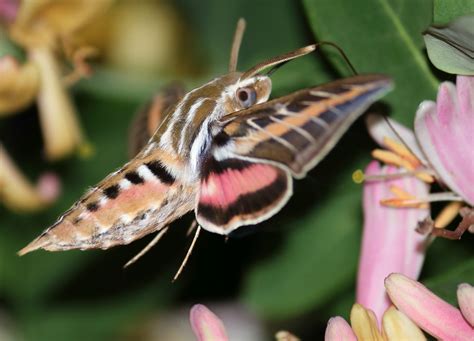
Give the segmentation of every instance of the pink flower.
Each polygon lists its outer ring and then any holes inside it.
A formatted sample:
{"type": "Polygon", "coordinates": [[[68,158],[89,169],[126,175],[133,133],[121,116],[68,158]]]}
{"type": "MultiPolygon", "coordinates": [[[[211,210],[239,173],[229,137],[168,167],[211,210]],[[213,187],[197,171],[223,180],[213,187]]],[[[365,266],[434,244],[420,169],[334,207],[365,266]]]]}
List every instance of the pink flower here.
{"type": "Polygon", "coordinates": [[[457,76],[457,86],[449,82],[442,83],[439,88],[436,103],[432,101],[425,101],[421,103],[416,113],[415,126],[415,133],[419,144],[429,163],[433,168],[440,180],[472,206],[474,205],[474,156],[474,77],[457,76]]]}
{"type": "Polygon", "coordinates": [[[425,341],[426,339],[422,331],[404,314],[392,306],[383,314],[381,328],[379,328],[377,320],[373,311],[365,308],[359,304],[354,304],[351,310],[350,317],[350,325],[341,317],[334,317],[329,320],[326,330],[325,337],[325,341],[340,341],[371,340],[375,341],[396,340],[425,341]]]}
{"type": "Polygon", "coordinates": [[[0,22],[4,21],[8,23],[12,22],[16,17],[18,10],[20,3],[19,5],[19,0],[0,0],[0,22]]]}
{"type": "Polygon", "coordinates": [[[340,316],[332,317],[328,322],[325,334],[325,340],[327,341],[338,340],[357,341],[356,335],[354,333],[350,325],[340,316]]]}
{"type": "Polygon", "coordinates": [[[469,227],[474,223],[474,187],[470,184],[474,182],[474,136],[472,132],[474,125],[474,77],[457,76],[457,87],[449,82],[444,82],[440,86],[436,103],[431,101],[423,101],[417,110],[415,122],[415,133],[388,118],[389,125],[381,117],[372,116],[368,118],[369,131],[376,141],[389,150],[375,150],[372,155],[383,162],[405,168],[399,175],[413,175],[429,183],[435,181],[439,182],[443,187],[449,187],[449,191],[433,193],[424,197],[404,198],[394,198],[384,201],[385,204],[399,207],[435,201],[447,201],[451,202],[441,213],[434,222],[426,220],[419,230],[432,230],[434,235],[441,236],[452,239],[458,239],[466,229],[473,233],[469,227]],[[459,213],[463,216],[463,222],[453,231],[443,230],[459,213]],[[470,206],[462,209],[463,202],[470,206]]]}
{"type": "Polygon", "coordinates": [[[473,319],[472,321],[474,306],[474,291],[472,287],[466,284],[461,284],[458,290],[458,298],[461,310],[454,307],[437,296],[420,283],[400,274],[391,274],[385,281],[385,287],[390,298],[397,308],[407,316],[421,328],[434,337],[438,339],[447,340],[474,340],[473,319]]]}
{"type": "MultiPolygon", "coordinates": [[[[363,202],[364,214],[364,226],[357,282],[356,302],[373,311],[377,317],[381,318],[386,309],[391,305],[384,287],[384,280],[391,272],[400,272],[414,279],[418,278],[424,259],[426,237],[416,232],[415,229],[419,221],[424,219],[430,214],[427,204],[420,208],[399,208],[385,207],[380,204],[381,200],[393,194],[393,191],[401,191],[422,197],[428,195],[429,186],[412,176],[393,180],[368,182],[364,184],[363,202]]],[[[397,173],[399,168],[391,166],[381,168],[375,160],[366,169],[366,175],[370,176],[375,174],[386,175],[397,173]]]]}
{"type": "Polygon", "coordinates": [[[196,336],[198,341],[227,341],[228,339],[225,328],[221,320],[211,311],[205,306],[201,304],[196,304],[191,308],[190,313],[190,322],[193,330],[196,336]]]}

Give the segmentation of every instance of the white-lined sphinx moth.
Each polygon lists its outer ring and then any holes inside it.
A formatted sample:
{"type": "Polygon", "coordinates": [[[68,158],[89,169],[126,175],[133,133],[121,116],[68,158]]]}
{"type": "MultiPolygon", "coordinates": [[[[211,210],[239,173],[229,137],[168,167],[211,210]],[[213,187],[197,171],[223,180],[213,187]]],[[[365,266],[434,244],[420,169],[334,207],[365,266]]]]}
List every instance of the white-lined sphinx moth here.
{"type": "Polygon", "coordinates": [[[311,45],[265,61],[243,73],[236,71],[237,56],[243,30],[241,21],[232,49],[229,73],[215,79],[185,94],[180,91],[156,98],[160,112],[154,125],[159,126],[146,144],[132,160],[91,189],[49,228],[19,252],[21,255],[40,248],[51,251],[75,249],[109,248],[116,245],[127,244],[153,232],[164,230],[168,224],[193,209],[199,226],[211,232],[226,235],[241,226],[259,223],[278,213],[292,194],[292,178],[301,178],[325,156],[354,121],[374,102],[392,88],[392,82],[387,76],[374,74],[347,78],[312,88],[301,90],[289,95],[268,101],[271,90],[271,81],[268,74],[262,74],[263,70],[314,51],[318,45],[311,45]]]}

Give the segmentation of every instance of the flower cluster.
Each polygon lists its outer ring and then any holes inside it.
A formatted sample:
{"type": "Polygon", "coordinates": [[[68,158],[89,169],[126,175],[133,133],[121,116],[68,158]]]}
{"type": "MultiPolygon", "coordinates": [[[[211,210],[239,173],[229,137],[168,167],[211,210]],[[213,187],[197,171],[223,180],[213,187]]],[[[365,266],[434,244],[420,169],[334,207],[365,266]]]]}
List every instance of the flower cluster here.
{"type": "MultiPolygon", "coordinates": [[[[96,53],[91,47],[76,45],[76,37],[79,31],[89,24],[94,18],[108,7],[111,1],[105,0],[91,2],[85,1],[31,1],[5,0],[0,2],[0,21],[11,40],[23,48],[26,53],[26,60],[20,64],[14,57],[8,55],[0,57],[0,117],[14,114],[28,106],[36,100],[38,108],[44,143],[44,154],[48,160],[55,161],[77,151],[83,156],[89,155],[92,149],[85,141],[73,103],[67,87],[82,77],[89,75],[91,71],[84,59],[96,53]],[[63,71],[63,60],[70,60],[75,68],[67,76],[63,71]]],[[[16,211],[34,211],[44,207],[55,199],[59,192],[59,182],[56,176],[47,175],[40,180],[37,188],[31,185],[7,153],[4,147],[0,145],[0,199],[8,207],[16,211]]]]}
{"type": "MultiPolygon", "coordinates": [[[[408,207],[418,206],[437,201],[446,201],[450,202],[433,222],[429,216],[421,223],[418,231],[452,239],[459,239],[466,230],[473,232],[474,214],[472,206],[474,205],[474,189],[471,185],[474,180],[474,149],[469,147],[474,144],[474,136],[471,131],[474,126],[474,77],[457,76],[457,86],[449,82],[445,82],[440,85],[436,102],[430,101],[423,101],[418,108],[415,119],[415,129],[414,133],[405,127],[394,121],[373,116],[369,117],[368,122],[369,130],[376,141],[388,150],[375,150],[372,155],[377,159],[402,169],[399,175],[413,175],[428,183],[435,181],[448,190],[421,196],[414,196],[409,193],[400,194],[394,191],[392,198],[388,198],[382,201],[385,205],[396,207],[408,207]],[[454,231],[444,229],[460,213],[463,219],[454,231]]],[[[367,180],[381,178],[366,176],[367,180]]]]}

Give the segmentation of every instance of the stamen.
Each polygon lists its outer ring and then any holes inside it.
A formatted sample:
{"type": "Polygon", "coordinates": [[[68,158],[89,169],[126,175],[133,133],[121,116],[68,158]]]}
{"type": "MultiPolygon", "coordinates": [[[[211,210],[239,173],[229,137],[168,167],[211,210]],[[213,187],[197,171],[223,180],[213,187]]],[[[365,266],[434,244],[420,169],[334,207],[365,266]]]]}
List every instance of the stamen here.
{"type": "Polygon", "coordinates": [[[416,177],[424,182],[429,184],[434,182],[435,181],[434,176],[425,171],[417,171],[419,172],[414,172],[414,174],[416,177]]]}
{"type": "Polygon", "coordinates": [[[384,199],[380,201],[381,205],[392,207],[403,208],[428,208],[428,203],[421,201],[415,196],[414,196],[400,187],[399,186],[391,185],[390,190],[396,197],[394,198],[384,199]]]}
{"type": "Polygon", "coordinates": [[[413,171],[415,168],[411,163],[404,159],[400,156],[393,152],[381,149],[375,149],[371,154],[373,158],[378,160],[384,163],[389,164],[396,166],[405,168],[408,170],[413,171]]]}
{"type": "Polygon", "coordinates": [[[367,177],[362,170],[358,169],[359,170],[354,171],[352,175],[352,179],[356,184],[360,184],[367,180],[367,177]]]}
{"type": "Polygon", "coordinates": [[[393,165],[398,167],[402,167],[406,169],[415,176],[421,180],[427,183],[434,183],[434,178],[426,169],[420,170],[416,170],[416,167],[410,162],[394,152],[380,149],[374,149],[371,154],[373,158],[378,160],[384,163],[393,165]]]}
{"type": "Polygon", "coordinates": [[[462,202],[456,201],[454,201],[445,206],[435,219],[434,223],[434,227],[437,228],[444,228],[450,224],[459,213],[460,210],[462,206],[462,202]]]}
{"type": "Polygon", "coordinates": [[[422,198],[417,198],[406,192],[398,186],[393,186],[389,189],[396,195],[396,198],[392,198],[381,200],[381,204],[386,206],[395,207],[407,207],[427,208],[429,202],[448,201],[457,201],[462,203],[463,199],[454,193],[450,192],[434,193],[422,198]]]}
{"type": "Polygon", "coordinates": [[[399,155],[404,159],[408,161],[412,164],[414,168],[421,166],[421,162],[419,160],[405,145],[401,144],[394,140],[388,137],[384,137],[383,140],[384,143],[387,148],[388,149],[399,155]]]}
{"type": "Polygon", "coordinates": [[[352,176],[352,180],[357,184],[365,182],[378,181],[382,181],[402,178],[407,177],[414,176],[427,183],[432,183],[434,180],[433,176],[425,170],[407,171],[403,172],[403,171],[395,173],[388,174],[384,174],[368,175],[364,174],[362,170],[355,170],[352,176]]]}

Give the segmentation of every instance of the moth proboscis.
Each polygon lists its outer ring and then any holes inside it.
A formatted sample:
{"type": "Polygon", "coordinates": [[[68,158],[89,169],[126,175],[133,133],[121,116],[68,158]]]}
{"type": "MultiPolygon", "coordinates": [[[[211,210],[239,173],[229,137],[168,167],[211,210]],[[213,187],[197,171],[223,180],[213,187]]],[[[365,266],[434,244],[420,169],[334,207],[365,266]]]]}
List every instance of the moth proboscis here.
{"type": "MultiPolygon", "coordinates": [[[[153,232],[163,232],[169,224],[189,211],[194,210],[199,232],[201,228],[211,232],[226,235],[243,225],[256,224],[273,216],[284,206],[292,194],[293,178],[299,179],[325,157],[352,123],[372,104],[392,88],[392,80],[385,75],[375,74],[360,75],[297,91],[289,95],[269,100],[272,84],[269,75],[261,72],[314,51],[319,45],[310,45],[260,63],[243,73],[236,71],[237,60],[244,24],[241,19],[232,45],[229,72],[185,94],[183,91],[168,92],[168,97],[155,97],[158,107],[155,132],[150,136],[143,134],[148,140],[141,150],[127,163],[91,189],[51,226],[18,253],[22,255],[40,248],[51,251],[100,248],[107,249],[116,245],[128,244],[153,232]]],[[[135,149],[146,141],[142,138],[142,142],[135,145],[135,149]]]]}

